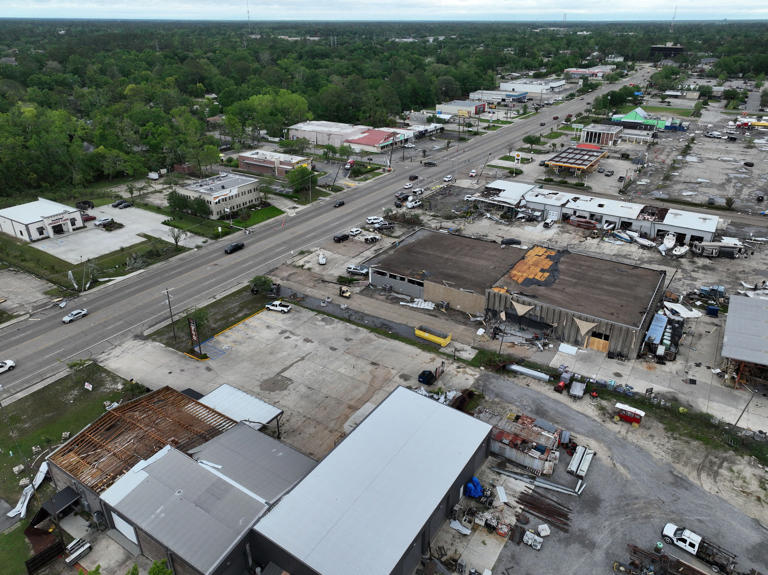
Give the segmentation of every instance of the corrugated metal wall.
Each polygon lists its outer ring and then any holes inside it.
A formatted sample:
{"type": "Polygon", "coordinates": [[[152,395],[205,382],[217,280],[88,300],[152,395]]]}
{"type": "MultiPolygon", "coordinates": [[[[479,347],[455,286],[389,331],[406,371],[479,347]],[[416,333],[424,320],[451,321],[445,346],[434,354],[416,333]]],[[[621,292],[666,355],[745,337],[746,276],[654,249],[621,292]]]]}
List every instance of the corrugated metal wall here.
{"type": "Polygon", "coordinates": [[[425,300],[437,303],[441,301],[445,301],[449,302],[451,308],[477,315],[483,315],[485,308],[485,294],[473,293],[464,291],[432,282],[425,282],[423,292],[425,300]]]}
{"type": "Polygon", "coordinates": [[[408,282],[408,278],[401,276],[396,276],[378,268],[373,268],[370,272],[370,284],[374,286],[383,288],[387,287],[391,287],[393,291],[410,296],[414,298],[424,298],[424,288],[420,286],[408,282]],[[381,271],[384,275],[377,274],[376,271],[381,271]]]}

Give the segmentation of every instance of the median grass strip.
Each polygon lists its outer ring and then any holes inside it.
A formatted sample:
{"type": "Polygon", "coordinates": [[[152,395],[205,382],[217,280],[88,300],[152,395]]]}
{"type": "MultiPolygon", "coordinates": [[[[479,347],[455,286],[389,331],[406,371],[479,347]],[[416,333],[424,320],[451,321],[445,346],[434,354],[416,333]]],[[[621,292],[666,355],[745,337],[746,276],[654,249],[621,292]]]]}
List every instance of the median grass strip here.
{"type": "Polygon", "coordinates": [[[189,331],[188,318],[193,317],[196,321],[200,341],[204,341],[259,311],[272,299],[263,294],[251,294],[250,286],[246,286],[201,308],[180,309],[174,310],[175,321],[151,333],[150,338],[183,353],[190,353],[197,355],[197,347],[193,350],[189,331]]]}

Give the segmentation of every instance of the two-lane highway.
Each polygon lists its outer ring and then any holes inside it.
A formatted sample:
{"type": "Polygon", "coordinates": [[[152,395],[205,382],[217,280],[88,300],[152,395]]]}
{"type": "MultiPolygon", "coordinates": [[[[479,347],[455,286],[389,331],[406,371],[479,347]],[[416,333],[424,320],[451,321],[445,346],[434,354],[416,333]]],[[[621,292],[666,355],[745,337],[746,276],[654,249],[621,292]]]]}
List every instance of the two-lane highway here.
{"type": "MultiPolygon", "coordinates": [[[[391,206],[393,195],[411,175],[418,175],[420,179],[437,182],[454,169],[463,174],[472,168],[479,169],[488,158],[519,144],[524,136],[547,130],[553,121],[549,114],[565,115],[583,110],[587,102],[575,99],[545,111],[547,127],[539,126],[544,114],[536,115],[432,156],[439,167],[424,167],[415,162],[395,162],[393,173],[332,196],[333,201],[319,201],[291,216],[272,220],[255,227],[249,235],[237,234],[234,238],[245,242],[246,249],[226,256],[222,249],[233,237],[210,244],[154,266],[136,275],[86,293],[70,303],[67,309],[51,308],[1,330],[2,359],[14,359],[17,364],[16,370],[1,377],[0,401],[5,401],[35,384],[60,372],[73,360],[92,357],[111,347],[139,334],[169,316],[164,289],[171,289],[174,311],[179,312],[207,301],[235,285],[242,285],[256,274],[268,272],[300,250],[317,246],[337,233],[359,225],[368,216],[381,214],[384,208],[391,206]],[[61,319],[69,311],[78,307],[88,308],[90,315],[71,324],[62,324],[61,319]],[[333,200],[344,199],[346,206],[334,209],[333,200]]],[[[588,95],[589,100],[616,86],[606,86],[588,95]]]]}

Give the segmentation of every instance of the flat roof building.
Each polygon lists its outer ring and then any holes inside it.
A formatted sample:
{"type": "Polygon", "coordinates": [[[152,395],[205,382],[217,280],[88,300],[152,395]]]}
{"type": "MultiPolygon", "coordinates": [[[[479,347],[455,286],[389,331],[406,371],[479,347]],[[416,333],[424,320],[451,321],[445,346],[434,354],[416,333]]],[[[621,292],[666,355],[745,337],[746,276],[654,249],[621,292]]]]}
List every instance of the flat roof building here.
{"type": "Polygon", "coordinates": [[[232,215],[238,210],[257,203],[260,199],[260,194],[258,188],[258,180],[244,175],[223,172],[215,176],[198,181],[183,188],[176,189],[178,193],[192,200],[200,198],[208,205],[211,211],[211,218],[216,219],[232,215]]]}
{"type": "Polygon", "coordinates": [[[254,150],[252,151],[244,152],[238,155],[238,164],[240,169],[261,174],[269,174],[278,177],[284,177],[291,170],[301,166],[306,167],[311,169],[311,159],[307,157],[287,154],[263,150],[254,150]]]}
{"type": "Polygon", "coordinates": [[[38,197],[38,200],[14,206],[0,210],[0,232],[4,233],[15,238],[30,242],[65,234],[85,227],[80,210],[72,207],[38,197]]]}
{"type": "Polygon", "coordinates": [[[328,145],[332,145],[336,147],[343,145],[346,140],[360,137],[367,131],[373,128],[369,126],[353,125],[343,123],[324,121],[307,121],[293,125],[288,128],[288,138],[292,140],[303,138],[307,139],[313,146],[318,147],[328,145]]]}
{"type": "Polygon", "coordinates": [[[726,321],[721,356],[735,363],[737,379],[737,383],[768,383],[768,299],[763,297],[731,296],[726,321]]]}
{"type": "Polygon", "coordinates": [[[485,103],[471,100],[465,100],[463,101],[455,100],[447,103],[438,104],[436,108],[436,112],[439,117],[445,115],[451,116],[456,115],[460,117],[472,117],[483,113],[486,111],[486,107],[485,103]]]}
{"type": "Polygon", "coordinates": [[[504,105],[522,103],[527,100],[528,92],[515,92],[500,90],[479,90],[469,93],[469,100],[480,101],[491,104],[497,104],[504,105]]]}
{"type": "Polygon", "coordinates": [[[622,133],[624,129],[622,126],[598,124],[590,124],[582,129],[580,135],[580,141],[586,143],[604,146],[616,145],[620,141],[622,133]]]}
{"type": "Polygon", "coordinates": [[[545,162],[547,166],[558,172],[561,170],[571,170],[578,174],[585,171],[592,171],[596,169],[600,160],[608,153],[600,149],[596,149],[580,145],[567,147],[545,162]]]}
{"type": "Polygon", "coordinates": [[[254,527],[256,555],[266,557],[293,575],[404,575],[412,573],[423,555],[428,553],[430,542],[458,500],[462,488],[487,456],[491,425],[399,386],[375,409],[254,527]]]}
{"type": "Polygon", "coordinates": [[[511,92],[527,92],[531,95],[541,95],[560,92],[568,88],[565,79],[540,80],[529,78],[523,79],[500,83],[499,90],[511,92]]]}

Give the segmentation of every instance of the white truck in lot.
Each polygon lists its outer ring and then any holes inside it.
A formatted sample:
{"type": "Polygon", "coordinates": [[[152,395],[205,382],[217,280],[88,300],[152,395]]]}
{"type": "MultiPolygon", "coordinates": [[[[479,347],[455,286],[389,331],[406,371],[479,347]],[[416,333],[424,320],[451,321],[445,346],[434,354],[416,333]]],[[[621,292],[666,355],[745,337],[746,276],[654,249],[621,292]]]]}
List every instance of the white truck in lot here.
{"type": "Polygon", "coordinates": [[[708,564],[715,573],[720,572],[730,575],[734,572],[736,565],[736,555],[728,551],[684,527],[680,527],[672,523],[667,523],[662,530],[662,536],[664,541],[669,544],[673,544],[685,550],[708,564]]]}

